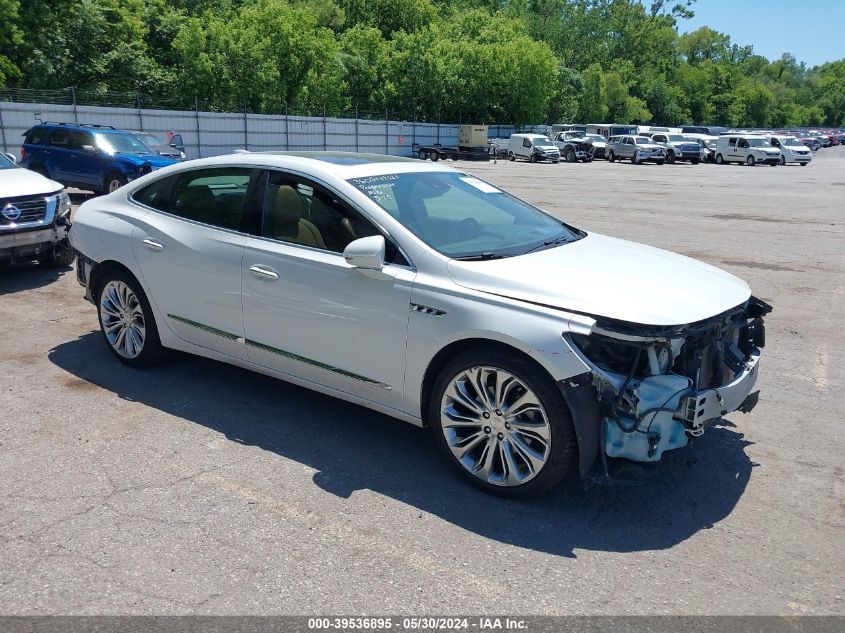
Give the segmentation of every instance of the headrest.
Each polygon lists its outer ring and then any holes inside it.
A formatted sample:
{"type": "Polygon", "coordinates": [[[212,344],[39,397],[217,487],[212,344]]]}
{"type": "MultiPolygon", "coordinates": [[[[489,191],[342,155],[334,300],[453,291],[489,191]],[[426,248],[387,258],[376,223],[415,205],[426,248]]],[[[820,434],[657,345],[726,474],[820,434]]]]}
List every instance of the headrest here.
{"type": "Polygon", "coordinates": [[[277,190],[274,206],[272,210],[273,221],[277,224],[287,224],[298,223],[302,216],[302,201],[294,188],[288,185],[283,185],[277,190]]]}
{"type": "Polygon", "coordinates": [[[214,194],[208,186],[202,185],[190,186],[180,191],[177,195],[177,203],[179,207],[186,208],[195,208],[207,205],[213,205],[215,202],[214,194]]]}

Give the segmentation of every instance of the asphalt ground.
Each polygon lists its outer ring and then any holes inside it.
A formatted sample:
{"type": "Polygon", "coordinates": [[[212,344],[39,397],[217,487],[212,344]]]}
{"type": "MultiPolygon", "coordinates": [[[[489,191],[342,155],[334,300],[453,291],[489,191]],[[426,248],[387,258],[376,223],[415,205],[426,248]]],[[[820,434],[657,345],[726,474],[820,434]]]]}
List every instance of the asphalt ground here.
{"type": "Polygon", "coordinates": [[[673,250],[720,266],[748,280],[755,294],[773,304],[760,378],[761,400],[752,414],[733,414],[690,447],[666,455],[654,479],[634,486],[602,490],[573,482],[541,500],[513,503],[488,496],[465,485],[441,461],[426,431],[301,388],[216,362],[180,355],[151,370],[132,370],[117,363],[100,339],[94,307],[84,301],[71,269],[50,272],[32,264],[0,272],[0,614],[438,614],[477,613],[550,614],[843,614],[845,487],[843,483],[843,406],[845,250],[845,147],[821,150],[810,167],[594,164],[456,163],[460,167],[522,196],[580,227],[673,250]]]}

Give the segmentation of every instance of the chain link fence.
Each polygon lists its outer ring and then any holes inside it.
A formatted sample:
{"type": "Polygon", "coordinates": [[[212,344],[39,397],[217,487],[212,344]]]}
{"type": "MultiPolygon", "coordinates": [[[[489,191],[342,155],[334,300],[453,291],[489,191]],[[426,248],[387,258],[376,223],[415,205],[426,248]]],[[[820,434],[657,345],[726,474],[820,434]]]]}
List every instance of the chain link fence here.
{"type": "MultiPolygon", "coordinates": [[[[75,89],[47,90],[11,88],[0,90],[0,149],[18,155],[24,131],[40,122],[87,123],[148,132],[164,137],[171,133],[181,134],[188,158],[197,158],[229,153],[236,149],[256,151],[277,150],[326,150],[368,152],[410,156],[412,144],[454,146],[458,145],[458,128],[461,123],[486,123],[475,121],[442,122],[419,120],[414,113],[354,111],[327,116],[325,112],[291,112],[286,107],[280,112],[252,112],[246,103],[240,112],[219,112],[211,110],[196,98],[187,100],[174,98],[155,99],[140,94],[80,92],[75,89]]],[[[493,138],[507,137],[516,130],[512,124],[488,124],[488,137],[493,138]]]]}

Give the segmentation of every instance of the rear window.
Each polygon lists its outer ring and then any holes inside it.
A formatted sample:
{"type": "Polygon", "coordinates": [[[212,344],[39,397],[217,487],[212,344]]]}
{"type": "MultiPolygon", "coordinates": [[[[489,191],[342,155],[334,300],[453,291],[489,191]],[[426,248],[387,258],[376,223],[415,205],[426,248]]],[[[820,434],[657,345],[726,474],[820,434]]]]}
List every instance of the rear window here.
{"type": "Polygon", "coordinates": [[[40,144],[43,140],[47,132],[47,128],[41,127],[36,127],[29,130],[25,133],[25,137],[24,144],[40,144]]]}

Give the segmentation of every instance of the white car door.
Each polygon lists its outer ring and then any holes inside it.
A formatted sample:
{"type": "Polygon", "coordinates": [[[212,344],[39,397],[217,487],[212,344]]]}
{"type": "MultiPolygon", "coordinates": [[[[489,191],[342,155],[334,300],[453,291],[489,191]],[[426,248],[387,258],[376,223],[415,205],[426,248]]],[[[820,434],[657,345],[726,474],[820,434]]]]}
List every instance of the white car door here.
{"type": "Polygon", "coordinates": [[[241,359],[246,359],[241,300],[241,267],[247,235],[240,229],[261,174],[260,170],[240,167],[222,167],[191,170],[156,182],[135,194],[136,201],[153,209],[139,220],[133,234],[133,248],[150,297],[164,317],[166,326],[182,340],[241,359]]]}
{"type": "Polygon", "coordinates": [[[374,226],[332,191],[304,177],[268,169],[260,221],[247,241],[243,261],[243,314],[248,357],[251,362],[401,410],[411,290],[415,272],[389,239],[385,267],[380,271],[365,271],[349,266],[341,255],[344,247],[354,239],[380,233],[374,226]]]}

